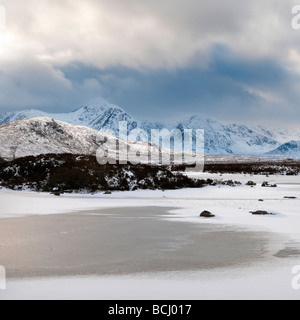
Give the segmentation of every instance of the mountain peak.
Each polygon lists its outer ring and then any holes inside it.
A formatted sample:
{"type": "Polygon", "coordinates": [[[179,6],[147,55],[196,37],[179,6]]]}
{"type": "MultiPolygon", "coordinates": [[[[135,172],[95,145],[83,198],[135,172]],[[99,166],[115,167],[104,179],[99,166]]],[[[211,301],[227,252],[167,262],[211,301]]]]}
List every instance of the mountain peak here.
{"type": "Polygon", "coordinates": [[[84,105],[74,111],[75,112],[81,111],[88,112],[101,111],[109,109],[112,109],[120,111],[125,113],[125,111],[120,107],[119,106],[107,103],[104,103],[100,104],[92,104],[84,105]]]}
{"type": "Polygon", "coordinates": [[[3,114],[0,118],[0,126],[17,120],[35,117],[46,117],[51,118],[65,122],[85,126],[97,130],[103,129],[103,127],[111,129],[112,126],[117,124],[118,121],[134,121],[134,119],[121,108],[113,104],[103,103],[104,104],[86,105],[81,107],[72,112],[68,113],[47,113],[42,111],[31,109],[22,111],[10,112],[3,114]]]}

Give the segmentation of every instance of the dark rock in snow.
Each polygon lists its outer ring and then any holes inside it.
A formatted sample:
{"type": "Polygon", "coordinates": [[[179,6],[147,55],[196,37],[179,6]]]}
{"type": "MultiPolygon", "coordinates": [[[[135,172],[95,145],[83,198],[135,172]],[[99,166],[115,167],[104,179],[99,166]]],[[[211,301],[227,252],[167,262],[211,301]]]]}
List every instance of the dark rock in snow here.
{"type": "Polygon", "coordinates": [[[266,187],[275,188],[277,187],[277,184],[273,184],[268,182],[263,182],[262,185],[262,187],[266,187]]]}
{"type": "Polygon", "coordinates": [[[50,194],[57,196],[60,196],[61,194],[61,192],[59,191],[54,191],[50,194]]]}
{"type": "Polygon", "coordinates": [[[259,211],[249,212],[252,213],[254,215],[275,215],[266,211],[258,210],[259,211]]]}
{"type": "Polygon", "coordinates": [[[211,213],[212,212],[207,211],[203,211],[200,215],[200,217],[208,218],[212,218],[216,216],[211,213]]]}

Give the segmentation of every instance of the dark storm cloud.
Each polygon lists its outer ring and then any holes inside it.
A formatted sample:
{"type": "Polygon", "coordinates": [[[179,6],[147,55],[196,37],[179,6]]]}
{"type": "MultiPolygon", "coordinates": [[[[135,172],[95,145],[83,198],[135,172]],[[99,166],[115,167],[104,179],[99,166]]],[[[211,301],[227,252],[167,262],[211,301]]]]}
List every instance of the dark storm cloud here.
{"type": "Polygon", "coordinates": [[[86,82],[97,83],[101,91],[99,95],[111,102],[122,106],[127,110],[141,119],[148,118],[159,120],[159,117],[175,117],[180,115],[197,113],[214,117],[235,118],[249,116],[254,109],[258,109],[267,102],[268,96],[264,97],[264,92],[275,90],[281,90],[281,94],[284,95],[289,77],[288,71],[276,61],[266,60],[249,61],[236,56],[224,47],[216,46],[212,51],[208,67],[202,68],[195,65],[185,68],[179,68],[173,71],[165,70],[150,70],[142,72],[129,68],[120,67],[101,70],[79,64],[67,66],[63,70],[65,76],[78,88],[82,87],[86,82]]]}
{"type": "Polygon", "coordinates": [[[281,65],[279,61],[274,59],[258,59],[244,58],[231,53],[229,50],[222,46],[216,46],[212,51],[212,56],[210,62],[210,67],[217,75],[228,77],[242,83],[260,86],[264,85],[272,87],[283,83],[287,80],[289,76],[283,65],[281,65]]]}

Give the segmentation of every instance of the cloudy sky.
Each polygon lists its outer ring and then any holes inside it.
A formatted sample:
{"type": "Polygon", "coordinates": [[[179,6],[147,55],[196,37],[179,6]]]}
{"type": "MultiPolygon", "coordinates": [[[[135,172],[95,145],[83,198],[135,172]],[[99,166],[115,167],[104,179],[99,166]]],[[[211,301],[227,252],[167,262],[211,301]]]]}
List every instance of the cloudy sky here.
{"type": "Polygon", "coordinates": [[[299,125],[300,113],[300,32],[291,28],[292,8],[295,4],[300,4],[300,0],[253,0],[249,1],[233,0],[119,0],[0,0],[0,4],[6,9],[6,29],[0,29],[0,112],[32,108],[55,112],[71,111],[83,105],[99,103],[105,101],[119,105],[139,119],[157,119],[182,117],[192,113],[225,120],[245,122],[283,122],[289,125],[299,125]]]}

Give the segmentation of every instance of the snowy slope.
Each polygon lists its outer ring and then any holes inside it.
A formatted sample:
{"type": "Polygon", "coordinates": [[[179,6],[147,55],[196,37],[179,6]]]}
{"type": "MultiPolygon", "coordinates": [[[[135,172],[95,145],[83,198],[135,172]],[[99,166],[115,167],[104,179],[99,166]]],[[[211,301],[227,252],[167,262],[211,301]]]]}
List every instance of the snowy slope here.
{"type": "Polygon", "coordinates": [[[205,149],[207,154],[243,154],[258,155],[264,153],[277,147],[281,144],[278,141],[272,138],[255,131],[246,126],[235,124],[226,125],[215,120],[205,119],[195,116],[177,125],[180,130],[192,128],[194,129],[203,128],[205,131],[205,149]]]}
{"type": "Polygon", "coordinates": [[[283,144],[292,140],[300,140],[300,131],[289,130],[271,129],[260,126],[249,126],[238,124],[225,124],[214,120],[201,118],[197,115],[182,121],[169,124],[165,122],[157,123],[153,123],[146,121],[138,121],[119,107],[111,104],[104,104],[99,106],[85,106],[71,113],[57,114],[50,114],[36,110],[30,110],[18,112],[6,113],[0,117],[0,125],[6,124],[16,120],[32,117],[47,117],[73,124],[84,126],[96,130],[111,130],[118,134],[119,124],[120,121],[127,121],[128,125],[128,131],[138,128],[143,129],[147,134],[142,135],[141,141],[146,142],[150,139],[152,129],[157,129],[168,128],[169,130],[178,129],[182,131],[185,129],[205,129],[205,152],[208,154],[223,154],[250,155],[262,155],[278,148],[283,144]]]}
{"type": "Polygon", "coordinates": [[[104,154],[104,150],[108,150],[112,154],[116,154],[116,142],[123,148],[129,147],[129,150],[136,150],[138,145],[142,153],[148,154],[149,145],[120,141],[114,137],[83,126],[75,125],[45,117],[38,117],[18,120],[0,127],[0,157],[11,160],[12,159],[28,156],[35,156],[43,154],[62,154],[66,153],[90,155],[99,152],[99,154],[104,154]],[[110,140],[106,142],[107,136],[110,140]]]}
{"type": "MultiPolygon", "coordinates": [[[[75,125],[45,117],[32,118],[17,120],[0,127],[0,157],[6,159],[11,160],[27,156],[36,156],[44,154],[65,154],[63,153],[90,155],[96,155],[103,158],[107,151],[110,159],[119,159],[116,149],[118,144],[119,150],[123,150],[127,158],[127,151],[129,155],[128,161],[132,162],[132,160],[139,162],[148,163],[148,159],[149,151],[159,153],[157,146],[146,143],[120,140],[114,136],[83,126],[75,125]],[[135,157],[138,153],[139,157],[135,157]]],[[[162,149],[162,153],[170,154],[170,150],[162,149]]]]}
{"type": "Polygon", "coordinates": [[[81,127],[65,123],[48,118],[43,117],[41,118],[32,118],[15,121],[0,127],[0,157],[8,159],[12,159],[31,155],[36,156],[41,154],[56,153],[65,153],[86,154],[95,153],[96,147],[96,136],[97,132],[86,127],[81,127]]]}
{"type": "Polygon", "coordinates": [[[291,141],[282,145],[278,148],[268,153],[270,155],[286,156],[292,158],[300,158],[300,141],[291,141]]]}

